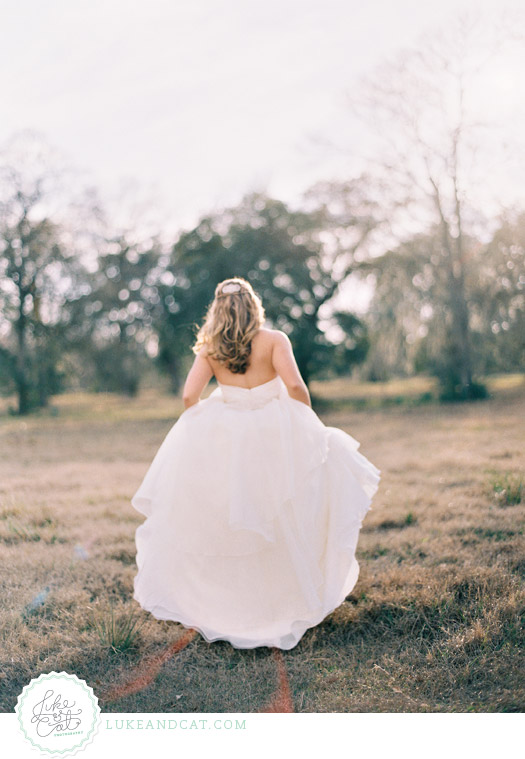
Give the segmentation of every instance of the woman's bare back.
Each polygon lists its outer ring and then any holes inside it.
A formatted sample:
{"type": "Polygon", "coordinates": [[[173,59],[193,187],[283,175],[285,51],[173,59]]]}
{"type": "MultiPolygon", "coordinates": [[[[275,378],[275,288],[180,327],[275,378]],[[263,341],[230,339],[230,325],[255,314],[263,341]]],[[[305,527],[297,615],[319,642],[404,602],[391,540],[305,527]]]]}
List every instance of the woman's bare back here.
{"type": "Polygon", "coordinates": [[[265,383],[275,378],[278,373],[272,364],[272,358],[275,330],[260,328],[253,338],[251,345],[251,351],[248,369],[244,374],[233,373],[217,360],[206,356],[216,378],[219,383],[238,386],[245,388],[252,388],[265,383]]]}
{"type": "Polygon", "coordinates": [[[224,365],[204,354],[219,384],[236,386],[250,389],[270,381],[279,375],[286,386],[291,397],[311,407],[311,401],[307,387],[303,380],[297,365],[289,338],[283,331],[264,328],[260,328],[252,339],[250,361],[247,371],[243,374],[236,374],[227,369],[224,365]]]}

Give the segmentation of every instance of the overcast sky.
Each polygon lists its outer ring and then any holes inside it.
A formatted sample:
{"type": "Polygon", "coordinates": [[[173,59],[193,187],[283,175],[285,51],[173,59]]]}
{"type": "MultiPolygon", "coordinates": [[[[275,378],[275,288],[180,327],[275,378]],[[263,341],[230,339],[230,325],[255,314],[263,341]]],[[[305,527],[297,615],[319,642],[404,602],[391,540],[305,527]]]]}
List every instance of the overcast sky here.
{"type": "Polygon", "coordinates": [[[359,143],[360,135],[351,133],[343,95],[362,74],[391,52],[414,41],[422,31],[442,23],[459,8],[498,8],[495,0],[237,0],[19,0],[15,3],[0,0],[0,89],[3,105],[0,132],[2,142],[20,128],[37,129],[77,167],[86,171],[105,196],[115,196],[123,181],[134,180],[137,194],[155,199],[159,215],[175,229],[193,223],[199,214],[237,200],[248,190],[265,190],[284,199],[293,199],[314,180],[346,172],[341,156],[312,140],[316,135],[359,143]]]}

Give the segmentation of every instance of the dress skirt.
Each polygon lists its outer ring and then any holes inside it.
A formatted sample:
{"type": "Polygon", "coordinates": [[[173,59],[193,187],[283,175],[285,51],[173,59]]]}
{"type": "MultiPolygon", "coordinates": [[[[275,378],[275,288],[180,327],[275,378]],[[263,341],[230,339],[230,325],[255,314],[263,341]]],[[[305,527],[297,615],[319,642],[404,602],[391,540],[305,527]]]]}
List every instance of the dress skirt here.
{"type": "Polygon", "coordinates": [[[343,602],[358,581],[359,567],[355,554],[360,528],[379,484],[380,471],[358,451],[359,442],[338,428],[325,426],[310,406],[291,398],[280,376],[251,389],[221,384],[206,398],[183,412],[166,436],[132,500],[133,507],[147,518],[136,530],[138,572],[134,579],[134,599],[157,619],[176,621],[199,632],[206,641],[226,640],[238,649],[265,646],[292,649],[308,629],[316,625],[343,602]]]}

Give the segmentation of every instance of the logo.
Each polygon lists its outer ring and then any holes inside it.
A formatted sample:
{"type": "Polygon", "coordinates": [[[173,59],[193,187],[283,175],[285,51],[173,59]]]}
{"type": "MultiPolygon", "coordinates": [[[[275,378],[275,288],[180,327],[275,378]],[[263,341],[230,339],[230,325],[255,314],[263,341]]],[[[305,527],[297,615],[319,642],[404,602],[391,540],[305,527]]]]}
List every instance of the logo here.
{"type": "Polygon", "coordinates": [[[43,755],[61,757],[72,755],[85,748],[92,740],[100,725],[100,711],[97,698],[89,686],[75,675],[64,672],[53,672],[39,676],[24,687],[19,697],[15,708],[21,732],[34,748],[39,749],[43,755]]]}

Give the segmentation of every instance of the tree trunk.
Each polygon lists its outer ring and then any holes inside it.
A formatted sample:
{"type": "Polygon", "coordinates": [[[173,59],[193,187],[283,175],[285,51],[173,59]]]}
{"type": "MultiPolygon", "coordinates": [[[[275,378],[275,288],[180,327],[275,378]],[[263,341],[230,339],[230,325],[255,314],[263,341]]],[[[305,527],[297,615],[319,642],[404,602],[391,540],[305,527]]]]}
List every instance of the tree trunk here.
{"type": "Polygon", "coordinates": [[[449,289],[449,304],[451,316],[451,332],[448,336],[448,346],[451,363],[448,369],[448,376],[444,384],[448,385],[447,391],[463,399],[472,398],[472,363],[471,342],[468,305],[465,290],[463,244],[461,226],[461,211],[457,200],[457,217],[458,233],[456,237],[452,236],[449,223],[445,217],[437,184],[431,179],[434,189],[434,199],[439,216],[442,233],[442,242],[446,255],[449,289]]]}
{"type": "Polygon", "coordinates": [[[21,296],[19,311],[19,317],[16,323],[15,328],[17,339],[18,349],[15,362],[15,383],[17,391],[18,403],[17,414],[23,415],[29,412],[31,407],[31,403],[30,382],[28,376],[28,371],[26,349],[26,317],[23,312],[24,304],[24,300],[21,296]]]}

